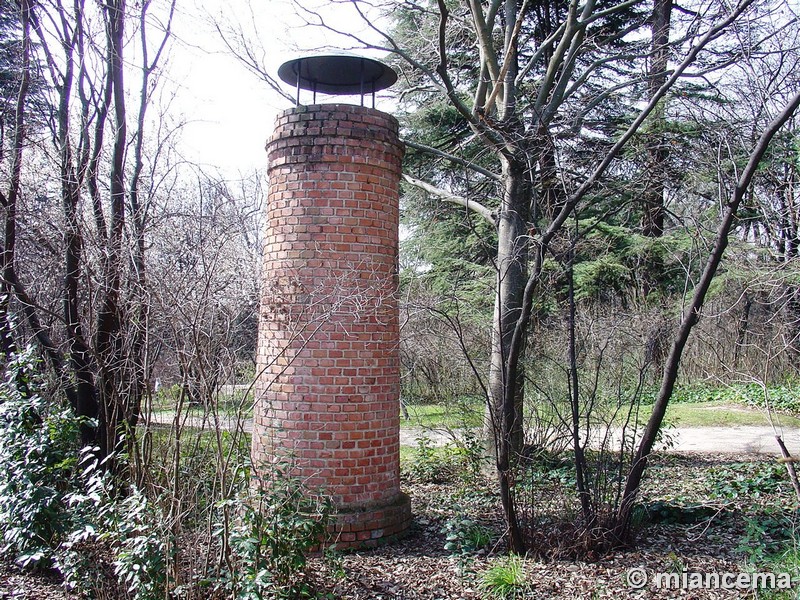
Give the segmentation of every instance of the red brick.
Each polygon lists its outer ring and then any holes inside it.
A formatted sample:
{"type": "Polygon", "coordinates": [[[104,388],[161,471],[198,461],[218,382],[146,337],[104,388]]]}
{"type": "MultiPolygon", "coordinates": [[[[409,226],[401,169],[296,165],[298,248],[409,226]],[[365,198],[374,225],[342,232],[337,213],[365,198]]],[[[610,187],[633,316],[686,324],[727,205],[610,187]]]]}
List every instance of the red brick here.
{"type": "Polygon", "coordinates": [[[348,511],[352,524],[334,527],[346,545],[373,544],[383,536],[392,536],[407,528],[410,512],[408,500],[399,489],[399,330],[396,300],[399,177],[403,150],[397,139],[397,122],[390,116],[368,108],[343,105],[317,105],[289,110],[278,116],[275,133],[267,144],[270,179],[261,320],[258,355],[260,376],[257,386],[256,429],[253,439],[253,463],[259,465],[269,464],[275,454],[297,452],[296,475],[320,485],[348,511]],[[374,508],[397,505],[397,510],[374,508]]]}

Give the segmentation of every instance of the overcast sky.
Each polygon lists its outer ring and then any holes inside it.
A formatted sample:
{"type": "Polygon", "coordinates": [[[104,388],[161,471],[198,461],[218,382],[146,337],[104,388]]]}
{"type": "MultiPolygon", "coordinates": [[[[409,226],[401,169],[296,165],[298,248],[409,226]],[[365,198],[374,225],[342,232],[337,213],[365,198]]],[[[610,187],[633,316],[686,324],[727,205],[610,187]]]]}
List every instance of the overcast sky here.
{"type": "MultiPolygon", "coordinates": [[[[266,165],[265,143],[272,131],[276,114],[291,105],[248,71],[226,50],[211,22],[215,18],[218,22],[233,24],[240,22],[251,37],[258,39],[263,46],[269,70],[276,78],[279,65],[314,48],[342,48],[342,41],[324,37],[319,29],[301,28],[289,0],[179,0],[174,29],[176,38],[168,65],[169,84],[177,89],[178,95],[174,111],[182,113],[189,122],[181,137],[181,148],[186,159],[218,169],[230,177],[266,165]]],[[[356,26],[359,22],[340,7],[331,13],[329,3],[322,3],[329,8],[326,18],[343,29],[356,26]]]]}
{"type": "MultiPolygon", "coordinates": [[[[170,84],[177,89],[177,100],[174,111],[182,114],[188,122],[181,135],[181,149],[186,158],[233,175],[238,171],[246,172],[265,163],[264,144],[273,126],[276,113],[290,105],[261,82],[226,52],[209,19],[224,16],[220,10],[214,10],[214,3],[197,0],[185,0],[179,3],[180,8],[175,20],[175,41],[172,48],[168,69],[170,84]]],[[[277,10],[259,23],[265,46],[280,65],[278,55],[286,52],[286,28],[283,11],[277,10]]]]}

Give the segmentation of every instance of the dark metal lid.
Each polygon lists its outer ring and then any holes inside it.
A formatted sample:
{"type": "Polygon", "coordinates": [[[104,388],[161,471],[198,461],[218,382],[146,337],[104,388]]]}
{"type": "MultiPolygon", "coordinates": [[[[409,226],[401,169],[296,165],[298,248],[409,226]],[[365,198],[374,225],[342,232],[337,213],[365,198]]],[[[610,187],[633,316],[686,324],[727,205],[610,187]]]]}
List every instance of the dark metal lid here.
{"type": "Polygon", "coordinates": [[[345,54],[321,55],[303,57],[285,62],[278,70],[279,77],[288,84],[307,90],[334,95],[342,95],[371,94],[389,87],[397,81],[397,75],[392,68],[374,59],[345,54]]]}

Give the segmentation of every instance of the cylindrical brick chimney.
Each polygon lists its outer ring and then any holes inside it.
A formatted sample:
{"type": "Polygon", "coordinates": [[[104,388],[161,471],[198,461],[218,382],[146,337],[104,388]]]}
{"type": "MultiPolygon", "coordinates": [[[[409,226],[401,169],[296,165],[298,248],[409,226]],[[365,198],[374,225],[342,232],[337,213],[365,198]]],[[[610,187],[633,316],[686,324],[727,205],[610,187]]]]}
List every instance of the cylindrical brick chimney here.
{"type": "Polygon", "coordinates": [[[368,547],[403,533],[410,521],[410,500],[399,488],[399,399],[400,377],[398,308],[397,304],[398,266],[399,188],[403,147],[397,138],[398,124],[393,117],[373,109],[343,104],[298,106],[279,115],[274,133],[267,144],[269,172],[268,217],[264,263],[252,456],[256,473],[268,476],[269,463],[285,458],[308,487],[320,489],[332,499],[337,511],[334,535],[339,547],[368,547]]]}

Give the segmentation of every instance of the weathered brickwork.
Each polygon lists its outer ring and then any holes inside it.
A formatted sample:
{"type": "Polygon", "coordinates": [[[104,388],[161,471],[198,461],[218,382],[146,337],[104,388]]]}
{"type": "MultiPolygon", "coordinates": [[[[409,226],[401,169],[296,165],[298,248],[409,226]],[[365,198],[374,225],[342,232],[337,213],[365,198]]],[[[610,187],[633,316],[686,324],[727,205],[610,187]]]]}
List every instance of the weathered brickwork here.
{"type": "Polygon", "coordinates": [[[410,523],[410,503],[399,487],[399,327],[396,301],[400,172],[403,149],[397,138],[397,120],[374,109],[348,105],[314,105],[287,110],[278,117],[275,131],[267,144],[270,184],[258,350],[259,371],[252,455],[257,471],[279,457],[287,457],[308,486],[325,490],[338,509],[335,534],[341,546],[369,546],[402,533],[410,523]]]}

